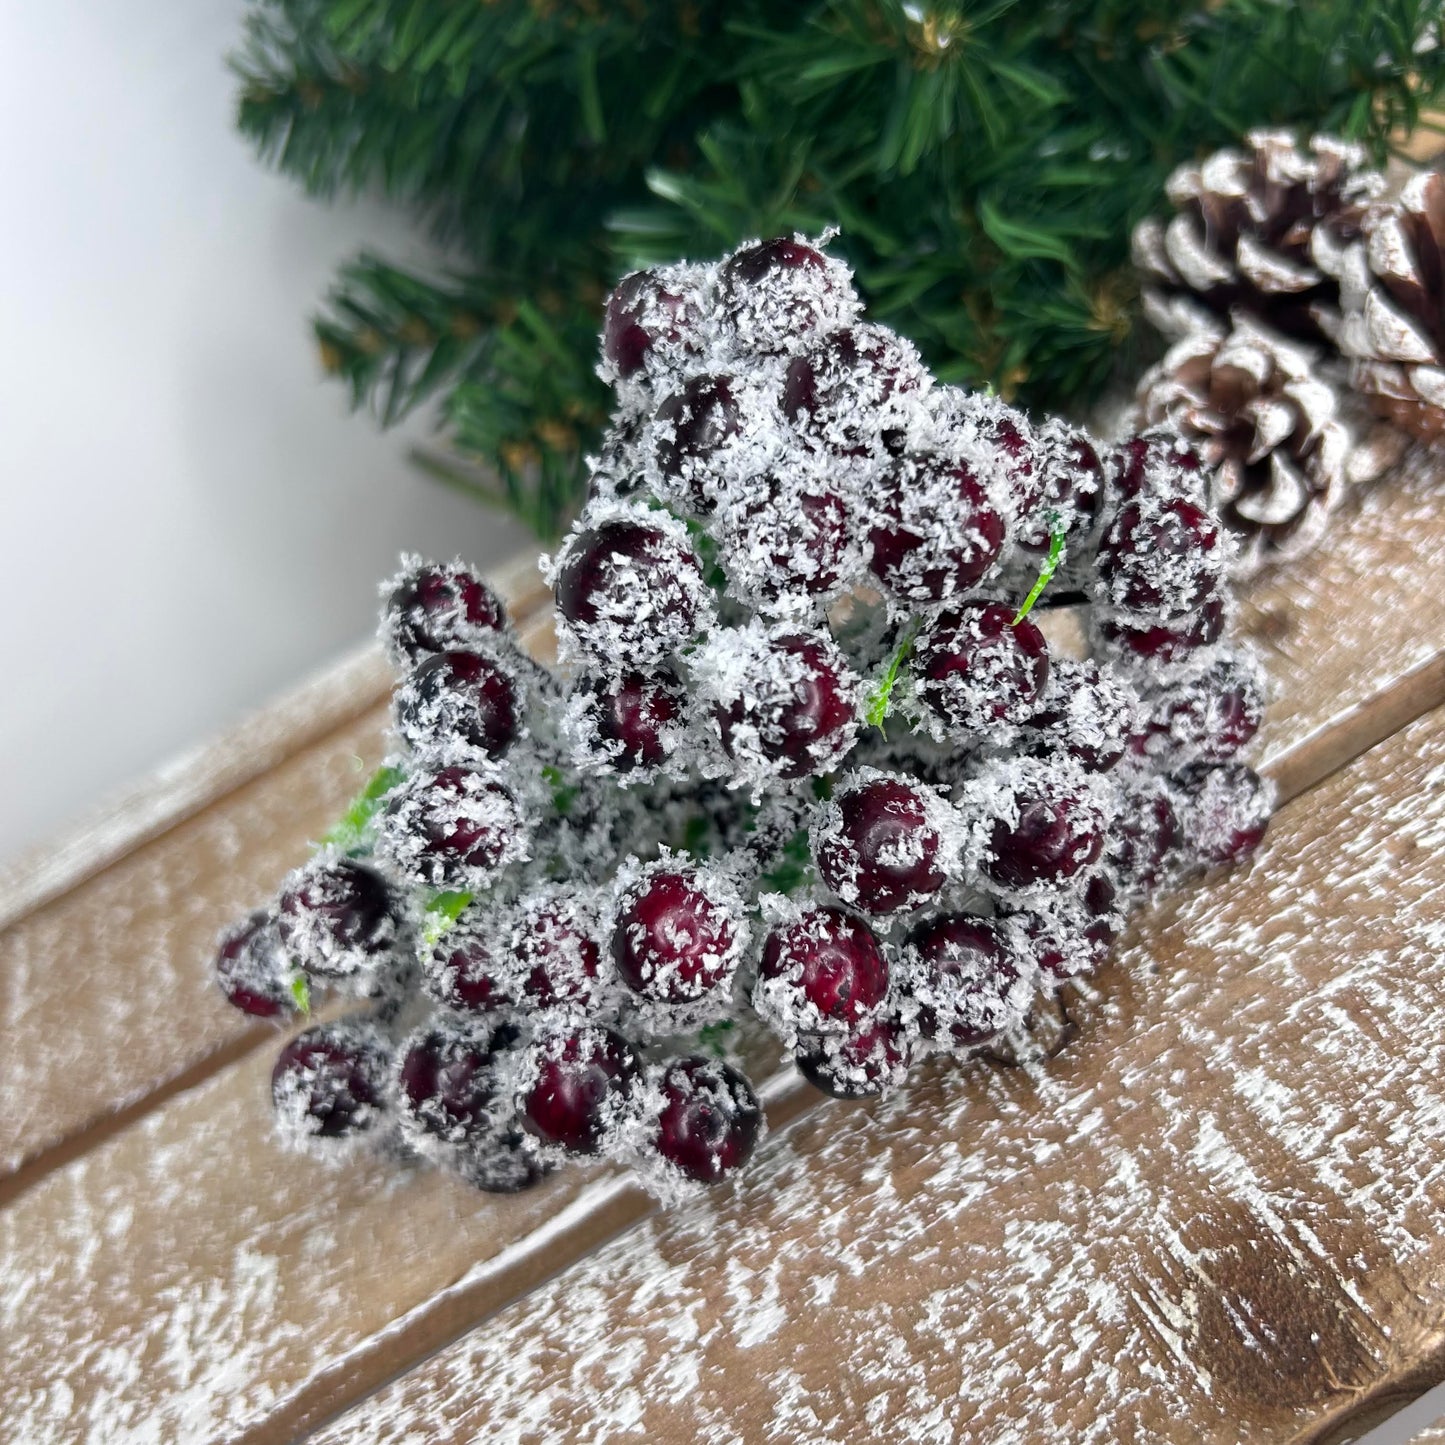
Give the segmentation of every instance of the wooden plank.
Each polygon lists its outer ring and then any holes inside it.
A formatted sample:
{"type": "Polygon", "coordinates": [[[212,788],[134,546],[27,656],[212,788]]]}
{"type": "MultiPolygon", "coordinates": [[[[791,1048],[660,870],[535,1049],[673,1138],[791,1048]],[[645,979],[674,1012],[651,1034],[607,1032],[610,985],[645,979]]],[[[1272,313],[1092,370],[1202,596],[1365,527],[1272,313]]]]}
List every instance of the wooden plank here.
{"type": "Polygon", "coordinates": [[[1332,1438],[1372,1400],[1444,1370],[1445,1038],[1438,1015],[1445,977],[1445,713],[1433,713],[1281,813],[1255,865],[1184,892],[1153,910],[1081,1010],[1082,1036],[1040,1076],[983,1067],[930,1069],[883,1106],[822,1106],[768,1144],[750,1174],[715,1200],[653,1218],[512,1306],[318,1435],[319,1443],[647,1438],[859,1440],[1314,1441],[1332,1438]]]}
{"type": "MultiPolygon", "coordinates": [[[[382,754],[391,676],[378,651],[370,648],[261,714],[235,733],[159,776],[153,794],[143,791],[30,870],[18,865],[0,880],[0,912],[12,920],[0,935],[0,1078],[0,1177],[0,1199],[26,1182],[12,1173],[127,1108],[133,1113],[158,1091],[189,1083],[270,1035],[225,1006],[211,986],[204,964],[224,923],[272,895],[278,882],[334,819],[382,754]]],[[[526,618],[547,595],[531,565],[509,568],[497,581],[513,608],[526,618]]]]}

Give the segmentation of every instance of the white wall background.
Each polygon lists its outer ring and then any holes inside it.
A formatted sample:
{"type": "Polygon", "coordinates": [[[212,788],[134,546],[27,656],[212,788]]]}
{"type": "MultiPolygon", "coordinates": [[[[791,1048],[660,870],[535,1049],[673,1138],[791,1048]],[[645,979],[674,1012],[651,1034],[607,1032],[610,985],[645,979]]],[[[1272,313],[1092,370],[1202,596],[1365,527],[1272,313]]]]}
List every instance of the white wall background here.
{"type": "Polygon", "coordinates": [[[240,36],[241,0],[0,0],[0,632],[0,858],[43,840],[138,774],[223,727],[372,629],[376,586],[402,548],[492,563],[527,541],[521,531],[413,473],[402,454],[425,425],[382,437],[366,416],[348,416],[343,388],[321,380],[306,321],[336,263],[366,243],[402,260],[425,254],[405,219],[376,205],[321,206],[261,167],[231,127],[235,86],[223,58],[240,36]]]}

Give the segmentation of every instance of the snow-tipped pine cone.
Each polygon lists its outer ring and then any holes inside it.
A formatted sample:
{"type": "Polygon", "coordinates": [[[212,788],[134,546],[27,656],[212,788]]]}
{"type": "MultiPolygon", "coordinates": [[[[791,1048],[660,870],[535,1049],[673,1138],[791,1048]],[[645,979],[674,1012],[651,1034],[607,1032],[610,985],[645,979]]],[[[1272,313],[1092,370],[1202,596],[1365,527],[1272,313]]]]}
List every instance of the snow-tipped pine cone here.
{"type": "Polygon", "coordinates": [[[1242,306],[1279,331],[1308,339],[1335,335],[1338,325],[1340,253],[1358,236],[1366,208],[1384,189],[1384,178],[1368,166],[1364,149],[1333,137],[1317,136],[1301,147],[1287,131],[1259,130],[1249,133],[1244,147],[1220,150],[1201,162],[1178,166],[1165,185],[1176,214],[1171,219],[1148,218],[1135,229],[1132,256],[1145,281],[1145,314],[1167,337],[1179,338],[1242,306]]]}
{"type": "Polygon", "coordinates": [[[1351,360],[1351,382],[1378,413],[1413,436],[1433,445],[1445,437],[1445,175],[1433,169],[1410,178],[1395,205],[1375,207],[1366,218],[1364,240],[1349,249],[1342,272],[1342,297],[1346,310],[1340,347],[1351,360]]]}
{"type": "Polygon", "coordinates": [[[1140,383],[1139,398],[1143,425],[1170,424],[1193,447],[1210,470],[1210,499],[1223,521],[1240,536],[1239,569],[1245,573],[1271,561],[1298,555],[1313,546],[1325,531],[1331,513],[1352,485],[1375,480],[1399,456],[1403,439],[1392,428],[1368,422],[1343,386],[1340,365],[1326,366],[1318,350],[1278,334],[1241,312],[1232,326],[1205,326],[1180,339],[1140,383]]]}

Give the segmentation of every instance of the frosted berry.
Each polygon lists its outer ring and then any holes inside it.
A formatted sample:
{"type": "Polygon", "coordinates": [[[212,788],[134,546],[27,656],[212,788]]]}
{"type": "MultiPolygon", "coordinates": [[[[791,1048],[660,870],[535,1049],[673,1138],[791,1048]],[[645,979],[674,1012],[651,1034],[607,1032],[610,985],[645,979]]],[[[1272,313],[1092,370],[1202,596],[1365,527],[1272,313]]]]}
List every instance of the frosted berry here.
{"type": "Polygon", "coordinates": [[[1037,884],[1054,885],[1073,878],[1098,859],[1104,845],[1106,820],[1088,789],[1084,775],[1045,764],[1022,771],[1014,780],[1008,805],[995,816],[987,831],[983,861],[984,872],[997,884],[1007,889],[1025,889],[1037,884]]]}
{"type": "Polygon", "coordinates": [[[849,508],[840,492],[822,487],[784,485],[774,477],[766,477],[727,514],[724,558],[733,587],[769,611],[778,601],[824,597],[837,590],[849,571],[851,530],[849,508]]]}
{"type": "Polygon", "coordinates": [[[618,518],[568,539],[556,579],[556,606],[575,636],[599,659],[614,666],[655,662],[690,638],[696,629],[704,584],[699,560],[685,540],[660,525],[618,518]]]}
{"type": "Polygon", "coordinates": [[[900,776],[878,776],[850,782],[838,790],[814,832],[813,851],[820,878],[841,900],[870,914],[885,914],[916,906],[937,892],[947,880],[947,854],[939,826],[942,802],[928,790],[900,776]]]}
{"type": "Polygon", "coordinates": [[[624,894],[614,921],[611,938],[612,959],[623,982],[637,995],[657,1003],[676,1004],[696,1000],[729,985],[747,935],[739,901],[721,897],[719,885],[694,867],[663,867],[648,873],[624,894]]]}
{"type": "Polygon", "coordinates": [[[393,584],[383,612],[383,632],[394,652],[414,662],[432,653],[469,648],[481,640],[502,630],[506,624],[505,609],[495,593],[477,574],[459,564],[425,564],[412,567],[393,584]]]}
{"type": "Polygon", "coordinates": [[[1121,612],[1150,622],[1175,623],[1190,618],[1203,604],[1216,598],[1222,582],[1218,554],[1220,530],[1203,508],[1183,498],[1175,497],[1162,501],[1136,501],[1125,504],[1106,531],[1097,556],[1103,599],[1121,612]]]}
{"type": "Polygon", "coordinates": [[[521,733],[518,687],[512,675],[496,661],[472,652],[447,652],[428,658],[413,671],[396,695],[396,716],[399,730],[414,749],[460,742],[499,758],[521,733]]]}
{"type": "Polygon", "coordinates": [[[492,1013],[508,1008],[515,1001],[501,980],[501,969],[494,953],[495,939],[490,930],[462,925],[445,935],[424,960],[421,979],[423,989],[435,1002],[459,1012],[492,1013]]]}
{"type": "Polygon", "coordinates": [[[1005,540],[1005,525],[978,478],[964,464],[931,457],[916,457],[895,463],[881,484],[874,502],[875,518],[868,532],[872,571],[895,597],[913,603],[937,602],[976,586],[995,564],[1005,540]]]}
{"type": "Polygon", "coordinates": [[[1129,795],[1115,825],[1108,852],[1109,862],[1127,886],[1143,891],[1152,890],[1163,877],[1168,859],[1180,840],[1179,822],[1166,790],[1156,787],[1148,791],[1129,795]]]}
{"type": "Polygon", "coordinates": [[[657,410],[654,428],[656,461],[660,471],[670,482],[679,484],[683,499],[695,511],[705,514],[713,509],[714,501],[708,484],[710,460],[741,430],[740,413],[731,376],[702,376],[688,381],[681,390],[668,397],[657,410]]]}
{"type": "Polygon", "coordinates": [[[472,888],[485,886],[510,863],[526,856],[527,834],[516,799],[508,789],[489,774],[461,765],[453,765],[413,775],[388,805],[379,842],[396,866],[410,878],[440,888],[472,888]]]}
{"type": "Polygon", "coordinates": [[[882,1005],[889,988],[889,968],[877,940],[867,924],[837,907],[814,906],[804,910],[797,919],[776,925],[767,936],[761,957],[754,1003],[760,1013],[787,1028],[800,1022],[811,1026],[854,1025],[882,1005]]]}
{"type": "Polygon", "coordinates": [[[1105,460],[1105,470],[1109,483],[1115,492],[1126,498],[1133,498],[1147,492],[1163,495],[1175,494],[1183,489],[1197,496],[1202,475],[1202,465],[1198,456],[1188,445],[1174,435],[1156,431],[1132,437],[1114,449],[1105,460]]]}
{"type": "Polygon", "coordinates": [[[828,771],[847,753],[857,733],[857,683],[840,651],[822,636],[788,632],[772,635],[748,632],[713,637],[721,659],[710,688],[723,747],[728,756],[748,769],[789,779],[828,771]]]}
{"type": "Polygon", "coordinates": [[[455,1145],[486,1131],[492,1122],[492,1107],[497,1095],[495,1056],[487,1040],[454,1028],[430,1027],[411,1039],[404,1047],[398,1078],[398,1097],[403,1119],[412,1131],[455,1145]]]}
{"type": "Polygon", "coordinates": [[[581,900],[558,887],[522,901],[511,938],[520,997],[532,1009],[545,1010],[588,1003],[598,995],[602,956],[595,921],[581,900]]]}
{"type": "Polygon", "coordinates": [[[1273,796],[1268,786],[1253,769],[1237,762],[1215,765],[1195,764],[1172,776],[1171,783],[1179,797],[1182,828],[1186,844],[1199,859],[1208,865],[1240,861],[1259,845],[1267,830],[1273,796]]]}
{"type": "Polygon", "coordinates": [[[1241,751],[1255,735],[1263,719],[1264,699],[1259,673],[1240,659],[1224,658],[1202,672],[1171,686],[1153,699],[1149,714],[1136,739],[1139,752],[1171,763],[1228,761],[1241,751]]]}
{"type": "Polygon", "coordinates": [[[920,1003],[919,1028],[924,1037],[959,1049],[980,1045],[1021,1021],[1030,995],[1004,933],[994,921],[954,912],[927,919],[910,931],[904,948],[908,992],[920,1003]]]}
{"type": "Polygon", "coordinates": [[[687,1057],[666,1064],[654,1084],[662,1099],[653,1144],[657,1154],[687,1179],[704,1184],[717,1183],[743,1166],[752,1154],[762,1129],[763,1113],[751,1085],[739,1071],[724,1062],[703,1057],[687,1057]]]}
{"type": "Polygon", "coordinates": [[[1144,662],[1171,664],[1184,660],[1197,650],[1218,640],[1224,631],[1226,613],[1222,598],[1212,597],[1203,603],[1193,617],[1179,624],[1135,626],[1109,619],[1100,620],[1097,629],[1102,642],[1121,656],[1144,662]]]}
{"type": "Polygon", "coordinates": [[[272,1095],[278,1121],[293,1138],[337,1138],[371,1130],[384,1110],[389,1056],[376,1031],[343,1022],[309,1028],[288,1043],[281,1052],[272,1072],[272,1095]]]}
{"type": "Polygon", "coordinates": [[[622,1036],[608,1029],[586,1027],[569,1033],[545,1034],[532,1042],[529,1074],[519,1101],[524,1128],[535,1137],[576,1154],[596,1154],[617,1111],[632,1091],[640,1068],[634,1050],[622,1036]]]}
{"type": "Polygon", "coordinates": [[[888,329],[866,324],[835,331],[789,363],[782,392],[782,410],[807,436],[842,454],[860,454],[884,439],[884,434],[904,420],[894,399],[920,391],[926,376],[912,347],[888,329]]]}
{"type": "Polygon", "coordinates": [[[849,1100],[879,1095],[902,1081],[912,1061],[912,1039],[902,1021],[896,1016],[871,1017],[847,1032],[808,1035],[802,1038],[794,1060],[799,1070],[814,1087],[834,1098],[849,1100]]]}
{"type": "Polygon", "coordinates": [[[1085,433],[1065,428],[1062,438],[1050,438],[1054,443],[1020,485],[1020,544],[1025,550],[1038,554],[1048,553],[1055,531],[1062,531],[1067,539],[1088,531],[1095,520],[1104,491],[1104,467],[1093,444],[1085,433]]]}
{"type": "Polygon", "coordinates": [[[226,931],[219,942],[215,963],[215,975],[222,993],[231,1005],[254,1017],[277,1018],[296,1012],[296,1002],[290,990],[290,968],[281,947],[274,917],[260,909],[226,931]]]}
{"type": "Polygon", "coordinates": [[[910,659],[920,701],[951,733],[970,743],[1002,723],[1022,723],[1035,711],[1049,679],[1050,654],[1043,633],[1030,621],[1013,622],[1017,608],[996,601],[965,604],[945,614],[916,639],[910,659]]]}
{"type": "Polygon", "coordinates": [[[519,1193],[537,1184],[551,1172],[553,1166],[526,1147],[524,1136],[520,1128],[509,1125],[491,1131],[464,1146],[449,1161],[453,1169],[467,1182],[486,1193],[505,1195],[519,1193]]]}
{"type": "Polygon", "coordinates": [[[667,762],[681,737],[686,695],[674,671],[663,667],[651,673],[627,672],[615,681],[593,677],[581,685],[586,717],[590,722],[592,735],[598,740],[597,756],[620,774],[652,770],[667,762]]]}
{"type": "Polygon", "coordinates": [[[277,905],[279,940],[293,962],[309,974],[325,980],[344,980],[372,969],[386,957],[398,940],[397,905],[386,882],[376,871],[352,859],[322,854],[290,876],[277,905]]]}
{"type": "Polygon", "coordinates": [[[816,248],[795,240],[778,238],[743,247],[723,264],[720,274],[722,305],[744,347],[764,353],[775,353],[842,318],[850,300],[827,259],[816,248]]]}
{"type": "Polygon", "coordinates": [[[1115,767],[1129,749],[1139,723],[1141,707],[1137,693],[1113,670],[1103,670],[1092,660],[1053,659],[1048,684],[1037,711],[1026,720],[1030,738],[1039,747],[1067,753],[1092,772],[1105,772],[1115,767]]]}
{"type": "Polygon", "coordinates": [[[672,289],[666,277],[654,270],[642,270],[629,275],[620,282],[608,298],[605,309],[602,340],[604,356],[622,378],[630,377],[642,368],[648,355],[659,340],[679,341],[689,317],[687,304],[681,288],[672,289]]]}

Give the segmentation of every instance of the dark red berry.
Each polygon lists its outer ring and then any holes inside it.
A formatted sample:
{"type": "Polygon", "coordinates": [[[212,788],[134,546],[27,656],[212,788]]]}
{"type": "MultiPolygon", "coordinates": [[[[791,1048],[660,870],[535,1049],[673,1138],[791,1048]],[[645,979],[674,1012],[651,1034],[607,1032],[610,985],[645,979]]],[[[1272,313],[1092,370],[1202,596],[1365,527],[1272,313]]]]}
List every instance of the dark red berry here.
{"type": "Polygon", "coordinates": [[[1041,555],[1049,550],[1055,531],[1063,531],[1067,538],[1088,531],[1096,516],[1104,490],[1104,467],[1090,439],[1082,432],[1073,431],[1046,452],[1021,488],[1021,517],[1018,541],[1024,549],[1041,555]]]}
{"type": "Polygon", "coordinates": [[[695,630],[703,584],[701,566],[689,545],[658,527],[622,518],[569,539],[557,578],[555,599],[558,611],[585,645],[611,666],[624,665],[630,659],[657,660],[689,638],[695,630]]]}
{"type": "Polygon", "coordinates": [[[608,1029],[588,1027],[569,1034],[545,1035],[534,1041],[530,1077],[519,1101],[524,1127],[537,1138],[578,1154],[595,1154],[600,1147],[614,1111],[631,1092],[638,1073],[638,1063],[631,1045],[620,1035],[608,1029]]]}
{"type": "Polygon", "coordinates": [[[625,277],[607,299],[603,326],[603,352],[622,378],[630,377],[642,367],[647,355],[659,340],[679,341],[686,318],[686,304],[682,295],[668,288],[664,277],[654,270],[642,270],[625,277]]]}
{"type": "Polygon", "coordinates": [[[512,938],[523,999],[536,1010],[590,1001],[597,993],[601,956],[593,922],[567,894],[547,892],[523,904],[512,938]]]}
{"type": "Polygon", "coordinates": [[[761,955],[756,1001],[761,1012],[782,1022],[799,1020],[811,1018],[815,1026],[828,1023],[854,1025],[881,1005],[888,992],[889,968],[877,941],[867,924],[838,908],[817,906],[806,909],[799,918],[771,929],[761,955]]]}
{"type": "Polygon", "coordinates": [[[1027,1004],[1027,989],[1021,986],[1017,962],[996,922],[956,912],[929,918],[910,931],[905,948],[910,991],[920,1004],[919,1028],[925,1038],[943,1040],[954,1047],[967,1048],[982,1044],[1019,1021],[1027,1004]]]}
{"type": "Polygon", "coordinates": [[[1090,771],[1103,772],[1112,769],[1129,749],[1139,718],[1138,696],[1114,672],[1102,670],[1093,660],[1052,659],[1049,683],[1038,710],[1026,720],[1030,740],[1042,748],[1069,754],[1090,771]]]}
{"type": "Polygon", "coordinates": [[[740,415],[730,376],[704,376],[691,379],[680,391],[668,397],[657,410],[654,428],[656,463],[665,477],[683,484],[685,499],[694,510],[705,514],[713,509],[714,501],[707,486],[707,464],[730,439],[740,434],[740,415]]]}
{"type": "Polygon", "coordinates": [[[1181,497],[1163,500],[1135,501],[1124,505],[1106,531],[1096,558],[1105,600],[1111,606],[1142,621],[1176,623],[1190,618],[1203,604],[1218,597],[1222,574],[1217,558],[1221,532],[1204,509],[1181,497]]]}
{"type": "Polygon", "coordinates": [[[813,845],[820,878],[842,900],[870,914],[885,914],[918,905],[939,890],[947,880],[945,851],[937,823],[940,801],[925,789],[901,777],[881,776],[853,783],[839,790],[813,845]]]}
{"type": "Polygon", "coordinates": [[[281,947],[275,920],[262,909],[225,931],[219,943],[215,963],[217,982],[228,1003],[253,1017],[274,1018],[294,1013],[297,1006],[290,988],[291,968],[281,947]]]}
{"type": "Polygon", "coordinates": [[[506,617],[502,603],[482,579],[459,564],[424,564],[409,571],[394,588],[385,605],[384,630],[395,648],[414,662],[431,653],[470,648],[480,639],[505,627],[506,617]]]}
{"type": "Polygon", "coordinates": [[[1101,948],[1099,941],[1086,930],[1083,919],[1075,917],[1072,911],[1066,916],[1060,913],[1045,915],[1026,911],[1010,915],[1009,921],[1020,944],[1047,980],[1062,982],[1091,972],[1102,964],[1108,943],[1101,948]]]}
{"type": "Polygon", "coordinates": [[[840,493],[829,490],[808,490],[780,483],[775,477],[766,477],[741,501],[728,517],[727,538],[730,579],[746,593],[767,604],[784,597],[823,596],[838,588],[847,567],[851,529],[848,505],[840,493]]]}
{"type": "Polygon", "coordinates": [[[448,652],[430,657],[418,666],[397,693],[396,711],[399,730],[413,747],[424,748],[458,740],[499,758],[516,739],[521,731],[516,681],[497,661],[471,652],[448,652]]]}
{"type": "Polygon", "coordinates": [[[654,673],[628,672],[615,682],[598,677],[583,684],[589,716],[598,738],[606,745],[601,755],[615,771],[626,773],[662,766],[674,749],[687,696],[678,677],[671,669],[663,668],[654,673]]]}
{"type": "Polygon", "coordinates": [[[729,983],[737,964],[742,942],[739,921],[697,869],[679,867],[650,872],[624,895],[612,929],[612,958],[623,981],[638,995],[660,1003],[680,1003],[698,999],[729,983]]]}
{"type": "Polygon", "coordinates": [[[1255,735],[1263,719],[1264,695],[1257,672],[1235,659],[1223,659],[1201,674],[1171,686],[1153,699],[1148,718],[1135,738],[1136,750],[1145,756],[1164,760],[1166,766],[1183,762],[1226,762],[1235,756],[1255,735]]]}
{"type": "Polygon", "coordinates": [[[1127,886],[1145,892],[1152,890],[1162,878],[1171,852],[1178,844],[1180,836],[1178,819],[1166,793],[1158,787],[1148,793],[1130,795],[1112,830],[1108,853],[1109,862],[1127,886]]]}
{"type": "Polygon", "coordinates": [[[849,1100],[877,1095],[902,1081],[912,1060],[911,1038],[899,1018],[888,1016],[871,1017],[846,1034],[816,1034],[803,1037],[794,1060],[800,1072],[817,1089],[834,1098],[849,1100]]]}
{"type": "Polygon", "coordinates": [[[462,1178],[484,1192],[503,1195],[519,1193],[537,1184],[551,1172],[553,1166],[526,1147],[523,1134],[517,1127],[507,1126],[490,1132],[465,1146],[448,1162],[462,1178]]]}
{"type": "Polygon", "coordinates": [[[844,455],[861,453],[892,424],[897,425],[895,397],[919,391],[925,376],[917,358],[905,341],[883,327],[864,325],[836,330],[789,364],[782,394],[782,410],[807,435],[844,455]]]}
{"type": "Polygon", "coordinates": [[[870,567],[882,583],[899,599],[921,603],[936,602],[975,586],[994,565],[1007,535],[1003,519],[993,507],[982,484],[967,467],[938,458],[906,458],[895,464],[883,481],[875,501],[876,518],[868,533],[872,553],[870,567]]]}
{"type": "Polygon", "coordinates": [[[1225,611],[1222,599],[1215,597],[1204,602],[1193,618],[1179,624],[1136,627],[1110,620],[1101,620],[1097,625],[1101,641],[1116,651],[1143,660],[1167,664],[1180,661],[1199,648],[1217,641],[1224,631],[1225,611]]]}
{"type": "Polygon", "coordinates": [[[1192,765],[1171,777],[1170,782],[1181,799],[1182,826],[1187,845],[1200,860],[1210,865],[1240,861],[1259,845],[1267,830],[1272,800],[1270,789],[1253,769],[1238,763],[1192,765]]]}
{"type": "Polygon", "coordinates": [[[766,353],[779,352],[839,316],[843,299],[826,258],[817,250],[796,240],[778,238],[743,247],[724,263],[721,272],[721,297],[740,340],[749,348],[766,353]]]}
{"type": "Polygon", "coordinates": [[[480,884],[524,853],[525,833],[517,802],[508,789],[487,774],[456,764],[434,772],[415,774],[389,805],[383,839],[397,865],[405,872],[437,886],[480,884]]]}
{"type": "Polygon", "coordinates": [[[342,1022],[310,1028],[289,1042],[281,1052],[272,1072],[272,1099],[279,1119],[296,1137],[334,1138],[363,1132],[373,1126],[384,1106],[387,1053],[374,1032],[342,1022]]]}
{"type": "Polygon", "coordinates": [[[656,1084],[662,1099],[654,1143],[657,1153],[689,1180],[706,1184],[716,1183],[745,1165],[759,1138],[764,1115],[753,1090],[744,1075],[724,1062],[703,1057],[675,1059],[664,1067],[656,1084]]]}
{"type": "Polygon", "coordinates": [[[788,633],[767,638],[732,697],[715,708],[724,751],[738,762],[754,762],[784,778],[797,778],[829,770],[851,746],[858,725],[854,683],[840,652],[815,636],[788,633]]]}
{"type": "Polygon", "coordinates": [[[350,978],[383,958],[394,946],[398,932],[395,900],[381,875],[351,858],[322,855],[291,876],[279,899],[277,917],[280,940],[290,958],[307,973],[326,979],[350,978]]]}
{"type": "Polygon", "coordinates": [[[916,640],[911,657],[921,702],[946,726],[967,736],[989,733],[997,724],[1025,722],[1035,710],[1049,680],[1050,656],[1044,634],[1028,619],[1015,623],[1016,607],[1000,602],[967,603],[941,617],[916,640]]]}
{"type": "Polygon", "coordinates": [[[507,1008],[515,1001],[500,981],[498,963],[493,954],[493,945],[481,931],[460,927],[446,935],[431,953],[422,972],[422,985],[425,993],[443,1006],[462,1012],[491,1013],[507,1008]]]}
{"type": "Polygon", "coordinates": [[[1104,954],[1122,929],[1123,917],[1117,906],[1118,890],[1105,873],[1097,872],[1090,877],[1083,893],[1083,905],[1087,920],[1083,933],[1104,954]]]}
{"type": "Polygon", "coordinates": [[[1026,888],[1034,884],[1059,882],[1073,877],[1098,859],[1105,841],[1102,816],[1082,793],[1038,768],[1015,787],[1010,814],[997,817],[989,832],[985,871],[997,884],[1009,888],[1026,888]]]}
{"type": "Polygon", "coordinates": [[[492,1123],[491,1109],[497,1094],[495,1055],[485,1042],[453,1029],[432,1027],[412,1039],[405,1048],[399,1074],[399,1098],[404,1118],[423,1133],[452,1144],[484,1133],[492,1123]]]}
{"type": "Polygon", "coordinates": [[[1174,435],[1161,432],[1150,432],[1129,439],[1114,449],[1105,462],[1105,471],[1114,490],[1123,497],[1132,498],[1148,492],[1164,495],[1176,495],[1183,489],[1192,495],[1196,491],[1202,467],[1199,457],[1187,444],[1174,435]]]}

